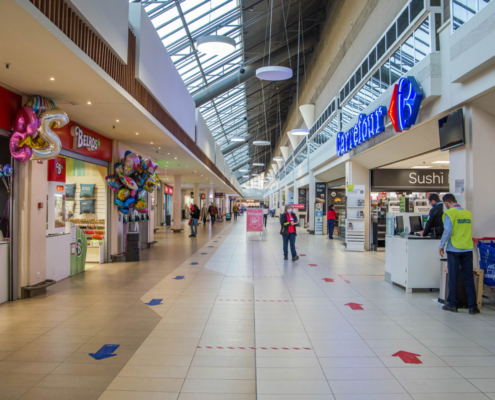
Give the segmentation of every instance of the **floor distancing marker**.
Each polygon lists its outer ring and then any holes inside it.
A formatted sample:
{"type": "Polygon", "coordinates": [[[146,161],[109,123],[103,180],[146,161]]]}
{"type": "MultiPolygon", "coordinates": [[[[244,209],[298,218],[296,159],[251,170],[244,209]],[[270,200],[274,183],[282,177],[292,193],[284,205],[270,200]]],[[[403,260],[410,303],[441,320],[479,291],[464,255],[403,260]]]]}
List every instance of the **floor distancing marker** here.
{"type": "Polygon", "coordinates": [[[220,299],[217,301],[225,301],[244,302],[254,302],[252,301],[259,302],[292,302],[292,300],[264,300],[240,299],[220,299]]]}
{"type": "Polygon", "coordinates": [[[338,275],[339,277],[347,283],[352,283],[350,281],[345,278],[346,277],[342,275],[338,275]]]}
{"type": "Polygon", "coordinates": [[[228,277],[245,278],[284,278],[281,276],[226,276],[224,277],[228,277]]]}

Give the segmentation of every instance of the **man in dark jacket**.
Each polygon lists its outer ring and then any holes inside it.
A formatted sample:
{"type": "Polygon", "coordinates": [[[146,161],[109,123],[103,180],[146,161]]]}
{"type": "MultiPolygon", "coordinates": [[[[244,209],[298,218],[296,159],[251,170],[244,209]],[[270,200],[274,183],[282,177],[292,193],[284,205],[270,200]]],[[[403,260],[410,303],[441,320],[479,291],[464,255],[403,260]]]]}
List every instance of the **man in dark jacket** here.
{"type": "Polygon", "coordinates": [[[293,262],[299,259],[299,257],[297,254],[295,246],[296,235],[296,226],[298,222],[297,216],[292,211],[292,205],[285,205],[285,213],[280,215],[280,220],[281,228],[280,233],[283,237],[283,244],[284,260],[288,260],[288,243],[290,242],[291,253],[293,262]]]}
{"type": "Polygon", "coordinates": [[[427,236],[435,230],[436,236],[437,238],[441,237],[444,231],[444,227],[442,218],[444,211],[443,204],[440,200],[439,195],[435,193],[430,194],[428,199],[432,207],[429,213],[429,217],[423,232],[422,233],[423,236],[427,236]]]}
{"type": "Polygon", "coordinates": [[[212,227],[215,223],[215,222],[217,211],[215,205],[212,203],[209,208],[209,212],[210,216],[212,223],[211,221],[212,227]]]}

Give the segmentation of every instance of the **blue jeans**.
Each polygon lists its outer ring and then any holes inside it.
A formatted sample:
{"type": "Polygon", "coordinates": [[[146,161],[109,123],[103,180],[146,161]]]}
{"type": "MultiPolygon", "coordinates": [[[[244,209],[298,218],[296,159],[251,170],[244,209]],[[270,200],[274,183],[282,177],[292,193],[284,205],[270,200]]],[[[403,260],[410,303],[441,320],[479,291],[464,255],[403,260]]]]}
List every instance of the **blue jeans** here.
{"type": "Polygon", "coordinates": [[[267,219],[268,215],[266,214],[263,215],[264,223],[265,228],[267,225],[267,219]]]}
{"type": "Polygon", "coordinates": [[[192,222],[190,228],[191,226],[191,235],[197,236],[198,226],[199,220],[197,219],[192,218],[191,220],[192,222]]]}
{"type": "Polygon", "coordinates": [[[457,293],[459,274],[460,270],[465,284],[468,306],[470,309],[477,308],[476,293],[473,275],[473,251],[465,252],[451,252],[447,251],[448,272],[449,276],[448,283],[448,287],[449,291],[447,301],[448,305],[452,307],[457,307],[457,293]]]}
{"type": "Polygon", "coordinates": [[[327,219],[328,234],[330,239],[333,239],[333,233],[335,225],[335,220],[333,219],[329,219],[328,221],[327,219]]]}
{"type": "Polygon", "coordinates": [[[298,255],[297,254],[295,244],[296,237],[295,233],[291,233],[287,235],[283,235],[283,246],[284,256],[287,257],[288,255],[288,244],[290,240],[290,246],[291,254],[293,258],[298,255]]]}

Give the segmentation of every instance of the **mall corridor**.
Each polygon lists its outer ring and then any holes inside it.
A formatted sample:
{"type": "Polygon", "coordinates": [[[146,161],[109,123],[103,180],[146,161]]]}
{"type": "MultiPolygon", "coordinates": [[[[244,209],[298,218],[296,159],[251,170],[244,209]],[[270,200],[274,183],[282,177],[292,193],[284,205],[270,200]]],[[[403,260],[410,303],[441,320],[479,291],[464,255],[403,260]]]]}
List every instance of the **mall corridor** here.
{"type": "Polygon", "coordinates": [[[495,347],[490,339],[495,333],[495,312],[485,307],[478,316],[471,316],[463,309],[457,314],[447,313],[434,301],[437,293],[416,293],[410,295],[384,281],[383,253],[346,253],[340,241],[330,241],[324,236],[313,236],[301,231],[297,239],[299,262],[283,261],[277,218],[270,218],[264,242],[256,233],[250,233],[246,243],[245,216],[235,222],[218,223],[209,236],[208,228],[200,226],[198,238],[188,239],[186,230],[181,234],[159,233],[157,246],[143,253],[140,263],[107,263],[49,287],[46,297],[0,305],[0,399],[72,399],[259,400],[430,400],[470,400],[495,399],[495,347]]]}

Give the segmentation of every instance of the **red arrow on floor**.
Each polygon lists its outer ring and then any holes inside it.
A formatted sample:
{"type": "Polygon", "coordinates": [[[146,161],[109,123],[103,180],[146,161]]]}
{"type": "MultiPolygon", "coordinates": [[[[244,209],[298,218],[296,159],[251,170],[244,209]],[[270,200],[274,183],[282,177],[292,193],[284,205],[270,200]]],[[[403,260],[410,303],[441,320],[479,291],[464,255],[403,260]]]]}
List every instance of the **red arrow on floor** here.
{"type": "Polygon", "coordinates": [[[422,364],[422,363],[418,357],[422,356],[420,355],[404,351],[400,351],[392,355],[394,357],[399,357],[404,363],[411,364],[422,364]]]}
{"type": "Polygon", "coordinates": [[[324,280],[326,282],[334,282],[334,280],[330,278],[322,278],[322,280],[324,280]]]}
{"type": "Polygon", "coordinates": [[[354,303],[349,303],[345,304],[345,305],[350,307],[352,310],[364,310],[364,308],[362,308],[362,304],[354,303]]]}
{"type": "Polygon", "coordinates": [[[310,267],[315,267],[318,265],[316,264],[309,264],[310,267]]]}

